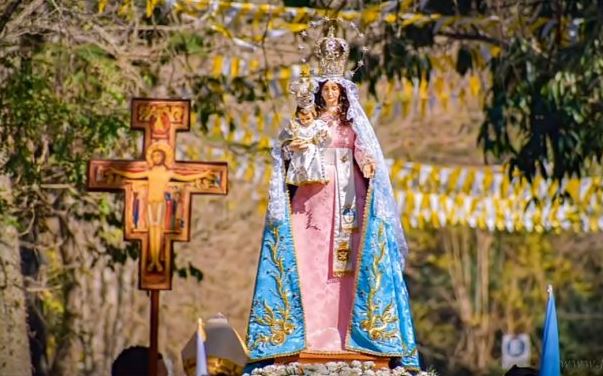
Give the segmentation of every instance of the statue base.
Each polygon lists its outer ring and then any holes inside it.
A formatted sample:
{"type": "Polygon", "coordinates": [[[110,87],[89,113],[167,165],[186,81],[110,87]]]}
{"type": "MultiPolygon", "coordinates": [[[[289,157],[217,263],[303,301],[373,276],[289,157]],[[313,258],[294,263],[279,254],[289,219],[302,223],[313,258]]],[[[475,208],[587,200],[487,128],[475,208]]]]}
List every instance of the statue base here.
{"type": "Polygon", "coordinates": [[[348,363],[354,361],[366,362],[370,361],[375,363],[375,368],[388,368],[390,360],[390,357],[381,357],[368,355],[354,352],[336,353],[330,353],[310,352],[304,351],[295,355],[283,357],[277,357],[275,360],[275,364],[286,364],[296,362],[302,364],[322,364],[330,362],[344,362],[348,363]]]}

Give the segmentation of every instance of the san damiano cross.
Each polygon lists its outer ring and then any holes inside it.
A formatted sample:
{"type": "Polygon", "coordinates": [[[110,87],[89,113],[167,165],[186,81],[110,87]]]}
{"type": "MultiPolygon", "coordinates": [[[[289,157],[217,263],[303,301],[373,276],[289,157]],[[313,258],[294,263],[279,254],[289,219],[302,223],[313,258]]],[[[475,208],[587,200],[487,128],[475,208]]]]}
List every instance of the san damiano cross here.
{"type": "Polygon", "coordinates": [[[88,189],[100,191],[125,190],[124,220],[126,240],[138,240],[141,244],[139,275],[139,285],[142,290],[171,290],[172,264],[172,242],[177,241],[189,241],[191,194],[227,194],[227,164],[223,162],[192,162],[174,161],[176,131],[188,131],[190,126],[190,100],[170,100],[132,99],[132,129],[144,130],[144,140],[142,160],[90,160],[88,171],[88,189]]]}

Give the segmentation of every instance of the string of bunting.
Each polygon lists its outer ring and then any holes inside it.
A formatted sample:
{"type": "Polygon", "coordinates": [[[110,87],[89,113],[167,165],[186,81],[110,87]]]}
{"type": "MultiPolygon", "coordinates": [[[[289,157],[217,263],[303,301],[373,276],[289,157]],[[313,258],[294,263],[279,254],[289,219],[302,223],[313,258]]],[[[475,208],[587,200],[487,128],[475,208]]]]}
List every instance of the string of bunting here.
{"type": "MultiPolygon", "coordinates": [[[[278,25],[289,31],[298,32],[307,29],[309,20],[327,17],[336,17],[342,20],[353,22],[363,25],[369,25],[375,23],[384,23],[389,24],[400,23],[403,27],[413,25],[420,26],[430,23],[436,23],[436,32],[452,25],[459,25],[468,27],[477,26],[482,30],[487,29],[493,29],[498,26],[501,20],[498,16],[485,16],[481,17],[437,14],[417,13],[414,0],[405,0],[401,2],[387,1],[380,4],[366,6],[363,10],[340,10],[335,13],[332,9],[325,9],[305,7],[289,7],[281,5],[207,0],[176,0],[173,6],[175,10],[193,16],[198,16],[203,13],[210,12],[224,16],[226,23],[240,22],[251,23],[267,20],[281,20],[287,23],[278,25]]],[[[538,26],[543,26],[540,22],[538,26]]]]}
{"type": "MultiPolygon", "coordinates": [[[[222,17],[224,25],[215,24],[214,29],[237,42],[241,47],[254,48],[250,42],[234,37],[230,31],[229,25],[233,23],[244,24],[246,30],[254,29],[260,31],[247,38],[252,42],[259,42],[267,38],[279,38],[291,32],[300,32],[309,28],[309,20],[327,17],[333,17],[365,26],[379,23],[390,24],[399,23],[402,27],[415,26],[420,27],[430,23],[434,24],[433,32],[436,33],[450,29],[474,31],[476,28],[488,34],[496,31],[502,21],[497,15],[483,16],[468,16],[421,13],[415,0],[389,1],[367,6],[361,10],[344,10],[321,9],[306,7],[290,7],[269,4],[212,0],[146,0],[146,16],[150,18],[155,8],[163,4],[164,8],[195,17],[209,13],[222,17]],[[260,27],[260,21],[269,21],[265,27],[260,27]]],[[[540,17],[531,19],[527,24],[523,18],[517,17],[504,24],[509,33],[546,37],[555,33],[555,26],[561,21],[563,25],[562,43],[572,43],[578,39],[585,20],[581,18],[552,18],[540,17]]],[[[133,0],[120,0],[119,14],[127,15],[134,5],[133,0]]],[[[111,0],[98,0],[98,11],[103,13],[111,0]]]]}
{"type": "MultiPolygon", "coordinates": [[[[279,96],[288,93],[287,87],[290,81],[299,77],[303,68],[301,64],[293,64],[289,66],[279,66],[264,70],[262,69],[260,60],[256,58],[243,58],[234,56],[216,55],[212,58],[210,73],[211,77],[218,77],[223,76],[231,78],[246,77],[262,74],[269,83],[274,94],[279,96]]],[[[453,81],[468,81],[472,92],[476,94],[480,92],[483,85],[483,78],[478,69],[471,71],[465,76],[461,76],[454,71],[454,59],[450,56],[431,56],[431,63],[434,68],[430,77],[423,77],[414,84],[418,87],[427,86],[429,82],[433,82],[439,92],[451,92],[458,82],[453,81]]],[[[391,84],[395,84],[392,79],[391,84]]]]}
{"type": "MultiPolygon", "coordinates": [[[[222,14],[231,22],[235,21],[254,22],[266,19],[282,19],[292,24],[303,24],[303,28],[294,31],[299,31],[307,29],[307,19],[320,18],[334,15],[334,10],[305,7],[289,7],[280,5],[264,4],[245,2],[237,2],[206,0],[179,0],[174,3],[174,8],[180,12],[195,16],[203,12],[212,12],[222,14]]],[[[413,11],[413,1],[405,0],[399,4],[399,8],[396,13],[397,1],[388,1],[377,5],[367,6],[363,11],[351,10],[339,10],[336,16],[344,20],[367,24],[378,22],[394,23],[400,18],[409,24],[422,22],[423,23],[439,19],[440,15],[429,16],[431,15],[408,13],[413,11]]]]}
{"type": "MultiPolygon", "coordinates": [[[[497,15],[483,16],[471,16],[432,14],[418,12],[416,2],[412,0],[394,1],[387,1],[379,4],[366,6],[363,10],[340,10],[335,13],[333,9],[322,9],[306,7],[289,7],[278,5],[256,3],[209,0],[172,0],[175,11],[195,17],[209,12],[215,15],[221,15],[226,25],[234,23],[256,26],[262,21],[268,21],[267,28],[256,27],[262,33],[251,38],[257,42],[266,37],[280,37],[290,32],[298,32],[308,29],[310,20],[326,17],[332,17],[366,26],[377,23],[393,24],[398,22],[402,27],[415,26],[423,26],[433,22],[435,33],[451,28],[470,30],[478,29],[488,33],[496,31],[502,21],[497,15]]],[[[522,18],[516,18],[504,25],[510,33],[529,33],[543,37],[553,33],[559,20],[555,18],[538,17],[530,20],[528,24],[522,18]]],[[[571,41],[577,38],[584,20],[580,18],[573,19],[563,18],[564,40],[571,41]]],[[[159,0],[147,0],[147,15],[157,3],[159,0]]],[[[227,26],[222,31],[229,35],[227,26]]],[[[108,0],[100,0],[102,4],[108,0]]]]}
{"type": "Polygon", "coordinates": [[[392,162],[390,171],[393,180],[397,186],[403,189],[426,193],[433,193],[450,195],[457,194],[464,194],[476,197],[490,197],[497,198],[519,197],[523,199],[529,199],[546,200],[554,196],[559,191],[567,192],[570,198],[576,205],[589,206],[593,197],[599,200],[599,192],[602,182],[601,177],[590,177],[566,179],[559,184],[545,179],[538,174],[531,183],[517,174],[513,174],[510,179],[508,172],[501,166],[488,166],[472,167],[460,166],[450,167],[399,161],[392,162]]]}
{"type": "Polygon", "coordinates": [[[542,203],[511,196],[507,198],[485,197],[477,197],[463,194],[451,195],[432,193],[424,193],[411,190],[401,190],[396,187],[395,192],[401,213],[402,222],[405,227],[420,228],[439,228],[449,226],[466,226],[490,231],[525,232],[559,232],[569,230],[580,232],[597,232],[603,230],[603,214],[600,203],[593,202],[593,206],[585,210],[567,201],[546,200],[542,203]]]}
{"type": "MultiPolygon", "coordinates": [[[[538,177],[532,184],[517,176],[510,178],[502,166],[469,167],[465,166],[441,166],[393,160],[387,160],[403,225],[407,228],[439,228],[449,226],[465,226],[490,231],[525,232],[559,232],[563,231],[590,232],[603,231],[603,198],[600,193],[603,188],[602,177],[587,177],[580,179],[566,179],[559,185],[538,177]],[[562,200],[554,195],[558,188],[567,191],[569,198],[562,200]]],[[[238,155],[225,148],[205,148],[205,154],[201,156],[198,148],[191,148],[194,157],[228,161],[233,181],[245,182],[258,187],[267,187],[271,173],[268,153],[238,155]]],[[[258,195],[259,210],[265,209],[265,197],[258,195]]]]}
{"type": "Polygon", "coordinates": [[[442,227],[450,225],[460,225],[490,230],[511,231],[554,231],[569,230],[591,232],[603,230],[603,197],[601,197],[602,181],[600,177],[591,177],[567,179],[558,184],[537,176],[531,184],[525,179],[516,174],[509,178],[508,172],[502,166],[488,167],[449,167],[399,161],[392,161],[390,172],[404,223],[411,227],[442,227]],[[555,195],[559,192],[566,192],[570,196],[565,199],[555,195]]]}
{"type": "MultiPolygon", "coordinates": [[[[328,17],[350,22],[365,28],[378,23],[390,24],[397,23],[403,27],[424,25],[430,23],[434,23],[434,32],[444,31],[449,28],[472,30],[477,27],[485,32],[495,32],[501,20],[496,16],[481,17],[418,13],[414,12],[416,6],[413,1],[406,0],[401,2],[390,1],[365,7],[362,11],[322,9],[305,7],[287,7],[278,5],[208,0],[175,0],[172,6],[175,11],[194,17],[203,17],[210,15],[209,23],[211,29],[229,39],[244,51],[253,51],[259,48],[259,44],[307,30],[313,20],[319,20],[328,17]]],[[[480,49],[481,54],[485,57],[495,56],[501,51],[497,45],[482,45],[480,49]]],[[[484,67],[483,63],[475,61],[484,67]]]]}
{"type": "MultiPolygon", "coordinates": [[[[433,71],[429,74],[413,80],[403,78],[399,81],[391,80],[384,83],[384,87],[379,100],[369,95],[364,101],[367,114],[372,120],[374,124],[401,116],[415,115],[421,118],[425,117],[431,110],[437,106],[446,111],[452,108],[465,107],[471,99],[481,105],[485,97],[489,83],[489,77],[486,73],[473,71],[461,77],[457,72],[433,71]]],[[[211,75],[215,77],[223,76],[234,77],[244,77],[258,73],[259,62],[255,60],[246,60],[234,57],[215,56],[212,62],[211,75]]],[[[300,64],[273,68],[265,73],[271,97],[276,98],[285,98],[289,97],[288,86],[291,81],[299,77],[302,68],[300,64]]],[[[235,123],[245,125],[246,121],[236,121],[235,123]]],[[[227,132],[222,135],[227,136],[227,132]]]]}

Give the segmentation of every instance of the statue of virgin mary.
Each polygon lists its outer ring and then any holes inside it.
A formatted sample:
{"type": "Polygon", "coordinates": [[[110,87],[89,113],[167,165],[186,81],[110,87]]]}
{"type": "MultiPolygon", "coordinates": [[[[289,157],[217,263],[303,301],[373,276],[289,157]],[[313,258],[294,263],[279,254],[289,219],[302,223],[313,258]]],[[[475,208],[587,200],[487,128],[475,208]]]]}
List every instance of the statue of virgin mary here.
{"type": "Polygon", "coordinates": [[[248,327],[246,343],[251,361],[294,355],[301,352],[332,355],[356,353],[400,358],[401,365],[408,369],[420,369],[408,293],[402,276],[407,248],[382,151],[371,125],[359,102],[358,90],[355,84],[343,77],[350,48],[345,40],[335,37],[332,28],[328,35],[317,41],[314,51],[318,61],[318,89],[315,95],[316,115],[328,125],[330,144],[322,151],[327,181],[291,187],[285,183],[285,171],[290,150],[304,150],[304,141],[294,140],[287,144],[278,143],[273,149],[272,175],[269,190],[269,200],[248,327]]]}

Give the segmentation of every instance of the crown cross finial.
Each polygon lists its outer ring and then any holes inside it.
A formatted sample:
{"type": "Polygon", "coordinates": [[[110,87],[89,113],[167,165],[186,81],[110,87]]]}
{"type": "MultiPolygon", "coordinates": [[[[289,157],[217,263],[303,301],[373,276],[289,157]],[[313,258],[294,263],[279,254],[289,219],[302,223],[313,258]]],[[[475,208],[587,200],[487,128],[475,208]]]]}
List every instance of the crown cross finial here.
{"type": "Polygon", "coordinates": [[[335,36],[335,27],[334,25],[330,25],[328,31],[328,37],[330,38],[334,38],[335,36]]]}

